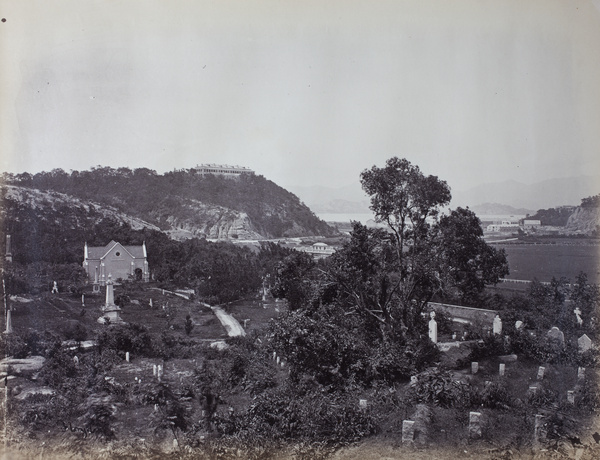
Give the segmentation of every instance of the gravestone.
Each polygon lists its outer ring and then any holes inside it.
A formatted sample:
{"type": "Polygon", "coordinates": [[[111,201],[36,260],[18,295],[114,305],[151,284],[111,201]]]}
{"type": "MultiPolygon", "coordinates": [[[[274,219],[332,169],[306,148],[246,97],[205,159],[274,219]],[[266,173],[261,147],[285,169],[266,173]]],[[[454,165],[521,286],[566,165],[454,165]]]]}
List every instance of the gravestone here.
{"type": "Polygon", "coordinates": [[[367,409],[367,400],[365,399],[359,399],[359,405],[360,409],[365,410],[367,409]]]}
{"type": "Polygon", "coordinates": [[[567,393],[567,399],[568,403],[573,404],[575,404],[575,392],[572,390],[568,390],[567,393]]]}
{"type": "Polygon", "coordinates": [[[482,433],[482,427],[481,412],[469,412],[469,438],[477,438],[481,437],[482,433]]]}
{"type": "Polygon", "coordinates": [[[472,374],[476,374],[478,372],[479,368],[479,366],[478,362],[472,362],[471,365],[471,370],[472,374]]]}
{"type": "Polygon", "coordinates": [[[515,322],[515,328],[516,330],[520,330],[523,326],[524,322],[519,320],[515,322]]]}
{"type": "Polygon", "coordinates": [[[85,306],[85,296],[86,295],[82,294],[81,302],[82,300],[82,306],[85,306]]]}
{"type": "Polygon", "coordinates": [[[410,420],[404,420],[402,423],[402,445],[414,445],[414,435],[415,430],[414,426],[415,422],[410,420]]]}
{"type": "Polygon", "coordinates": [[[438,339],[437,323],[434,318],[435,318],[435,312],[432,311],[430,314],[431,319],[429,322],[429,336],[430,340],[434,343],[437,343],[438,339]]]}
{"type": "Polygon", "coordinates": [[[453,332],[452,336],[452,340],[456,340],[457,336],[456,332],[453,332]]]}
{"type": "Polygon", "coordinates": [[[13,332],[11,315],[11,311],[9,308],[6,313],[6,327],[4,332],[7,334],[11,333],[13,332]]]}
{"type": "Polygon", "coordinates": [[[149,308],[152,309],[153,307],[153,302],[151,297],[149,300],[149,308]]]}
{"type": "Polygon", "coordinates": [[[550,329],[547,334],[548,339],[549,339],[556,342],[556,343],[562,347],[564,347],[564,334],[559,328],[555,326],[550,329]]]}
{"type": "Polygon", "coordinates": [[[583,334],[578,340],[578,346],[579,352],[583,353],[587,351],[592,348],[592,342],[590,338],[585,334],[583,334]]]}
{"type": "Polygon", "coordinates": [[[499,366],[499,374],[500,376],[504,376],[505,374],[505,365],[504,363],[500,363],[499,366]]]}
{"type": "Polygon", "coordinates": [[[417,384],[418,383],[418,379],[417,376],[411,376],[410,381],[410,385],[413,386],[417,384]]]}
{"type": "Polygon", "coordinates": [[[54,294],[58,294],[59,292],[58,288],[57,283],[55,280],[53,283],[53,287],[51,293],[54,294]]]}
{"type": "Polygon", "coordinates": [[[583,380],[585,377],[585,368],[583,367],[579,367],[578,370],[577,379],[579,380],[583,380]]]}
{"type": "Polygon", "coordinates": [[[78,356],[74,356],[73,359],[74,364],[77,366],[79,364],[79,360],[78,356]]]}
{"type": "Polygon", "coordinates": [[[153,366],[153,376],[156,377],[157,375],[157,366],[155,363],[153,366]]]}
{"type": "Polygon", "coordinates": [[[496,335],[500,335],[502,332],[502,321],[498,314],[496,315],[493,321],[493,334],[496,335]]]}
{"type": "Polygon", "coordinates": [[[537,376],[537,380],[542,380],[544,378],[545,368],[546,367],[540,366],[539,365],[537,376]]]}
{"type": "Polygon", "coordinates": [[[127,362],[130,362],[130,353],[128,352],[126,352],[125,358],[127,362]]]}

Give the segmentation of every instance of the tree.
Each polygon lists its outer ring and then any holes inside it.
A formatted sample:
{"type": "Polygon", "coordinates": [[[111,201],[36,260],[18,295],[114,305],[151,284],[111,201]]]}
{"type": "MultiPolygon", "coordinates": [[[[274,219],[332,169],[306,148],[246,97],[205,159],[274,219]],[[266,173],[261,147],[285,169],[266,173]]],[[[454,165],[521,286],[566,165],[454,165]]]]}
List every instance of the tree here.
{"type": "Polygon", "coordinates": [[[294,253],[288,256],[281,262],[277,265],[277,273],[274,287],[270,290],[274,297],[287,298],[290,309],[298,309],[309,297],[311,292],[310,273],[315,267],[315,262],[309,254],[295,251],[294,253]]]}
{"type": "Polygon", "coordinates": [[[479,218],[471,210],[460,207],[441,217],[435,229],[438,234],[437,248],[442,255],[443,263],[446,268],[447,282],[448,287],[457,291],[463,304],[474,304],[480,300],[479,296],[487,284],[496,284],[501,278],[509,273],[505,251],[496,249],[488,245],[483,238],[483,232],[479,218]]]}
{"type": "Polygon", "coordinates": [[[330,277],[338,286],[347,307],[379,322],[382,335],[404,340],[409,335],[415,336],[424,331],[425,325],[421,314],[434,294],[457,289],[464,298],[470,298],[481,292],[487,283],[494,283],[507,272],[506,256],[485,244],[479,221],[472,211],[460,208],[446,216],[438,217],[441,208],[449,203],[451,196],[447,183],[434,176],[425,176],[420,170],[405,159],[391,158],[383,168],[374,167],[361,173],[362,186],[371,197],[371,208],[378,222],[386,223],[389,231],[371,230],[355,222],[350,240],[332,259],[330,277]]]}

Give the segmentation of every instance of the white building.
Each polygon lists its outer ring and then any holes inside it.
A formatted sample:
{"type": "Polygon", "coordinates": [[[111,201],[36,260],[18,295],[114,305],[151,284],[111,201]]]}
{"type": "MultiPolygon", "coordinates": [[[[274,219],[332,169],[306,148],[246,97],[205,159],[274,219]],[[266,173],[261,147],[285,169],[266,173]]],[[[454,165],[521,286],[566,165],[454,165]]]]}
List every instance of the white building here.
{"type": "Polygon", "coordinates": [[[225,165],[211,164],[204,164],[200,165],[197,165],[194,169],[197,174],[203,175],[211,174],[232,177],[237,177],[242,174],[248,174],[252,175],[256,172],[250,169],[245,167],[225,165]]]}

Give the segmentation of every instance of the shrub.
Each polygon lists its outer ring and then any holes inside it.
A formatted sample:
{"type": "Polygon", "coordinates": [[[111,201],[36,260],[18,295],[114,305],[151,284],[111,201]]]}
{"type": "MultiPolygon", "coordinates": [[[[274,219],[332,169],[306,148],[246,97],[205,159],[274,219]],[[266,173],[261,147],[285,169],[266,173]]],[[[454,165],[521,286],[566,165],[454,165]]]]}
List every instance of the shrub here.
{"type": "Polygon", "coordinates": [[[478,397],[476,391],[468,384],[455,380],[448,371],[443,371],[437,368],[433,368],[418,375],[416,384],[412,385],[410,391],[414,401],[420,403],[427,403],[446,408],[453,407],[468,407],[472,405],[476,402],[478,397]]]}

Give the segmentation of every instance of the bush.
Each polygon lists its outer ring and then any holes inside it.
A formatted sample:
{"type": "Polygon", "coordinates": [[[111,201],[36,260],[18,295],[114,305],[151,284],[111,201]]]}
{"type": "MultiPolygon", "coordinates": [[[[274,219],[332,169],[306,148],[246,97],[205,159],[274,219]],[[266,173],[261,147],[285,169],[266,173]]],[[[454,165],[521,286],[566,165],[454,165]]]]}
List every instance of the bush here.
{"type": "Polygon", "coordinates": [[[455,380],[448,371],[443,371],[437,368],[433,368],[417,375],[417,383],[411,386],[410,393],[413,400],[418,403],[422,403],[433,404],[444,408],[457,407],[465,408],[471,406],[477,402],[478,396],[474,388],[468,384],[455,380]]]}

